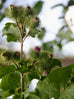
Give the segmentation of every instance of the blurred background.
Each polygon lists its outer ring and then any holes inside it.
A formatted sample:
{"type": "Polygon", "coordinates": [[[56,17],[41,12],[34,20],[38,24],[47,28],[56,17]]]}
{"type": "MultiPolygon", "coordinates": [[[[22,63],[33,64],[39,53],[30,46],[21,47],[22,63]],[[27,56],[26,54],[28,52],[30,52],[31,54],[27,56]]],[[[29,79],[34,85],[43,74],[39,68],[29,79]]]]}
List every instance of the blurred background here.
{"type": "MultiPolygon", "coordinates": [[[[42,39],[37,38],[37,35],[35,38],[29,37],[28,36],[26,40],[25,40],[23,49],[24,53],[28,54],[29,50],[30,49],[36,47],[34,46],[39,46],[44,50],[49,50],[54,56],[54,57],[62,59],[63,65],[67,64],[74,63],[74,13],[73,15],[74,7],[74,0],[54,0],[56,1],[52,0],[40,0],[43,1],[43,5],[42,10],[38,16],[39,17],[41,22],[40,24],[43,28],[44,26],[46,30],[44,38],[42,39]]],[[[6,36],[2,37],[2,30],[7,22],[12,22],[14,21],[9,18],[5,16],[5,9],[9,7],[12,4],[19,6],[27,7],[26,6],[28,5],[32,7],[37,1],[40,1],[38,0],[0,0],[0,48],[4,48],[8,50],[10,50],[19,51],[20,49],[20,43],[18,42],[14,43],[16,42],[7,42],[6,40],[6,36]]]]}

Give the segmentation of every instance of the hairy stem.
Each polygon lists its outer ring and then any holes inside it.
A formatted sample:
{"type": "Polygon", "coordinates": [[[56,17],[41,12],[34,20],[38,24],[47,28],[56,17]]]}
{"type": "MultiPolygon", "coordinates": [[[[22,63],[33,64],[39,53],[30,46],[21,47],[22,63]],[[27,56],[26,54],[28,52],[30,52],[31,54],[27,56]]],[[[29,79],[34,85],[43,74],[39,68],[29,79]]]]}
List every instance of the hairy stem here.
{"type": "Polygon", "coordinates": [[[19,67],[15,61],[13,60],[11,61],[15,64],[16,68],[20,68],[19,67]]]}
{"type": "MultiPolygon", "coordinates": [[[[21,45],[20,52],[20,60],[22,60],[23,56],[23,43],[28,35],[29,33],[29,31],[27,32],[24,38],[23,40],[23,38],[25,26],[25,22],[24,25],[20,27],[17,21],[17,20],[16,18],[16,23],[19,30],[20,36],[20,41],[21,45]]],[[[21,92],[24,92],[24,75],[26,74],[21,74],[21,92]]],[[[24,99],[24,95],[21,95],[21,99],[24,99]]]]}
{"type": "MultiPolygon", "coordinates": [[[[21,92],[24,92],[24,77],[22,73],[21,76],[21,92]]],[[[24,99],[24,95],[21,95],[21,99],[24,99]]]]}
{"type": "Polygon", "coordinates": [[[20,43],[21,41],[21,45],[20,54],[20,60],[22,60],[23,50],[23,37],[21,35],[20,43]]]}
{"type": "Polygon", "coordinates": [[[28,31],[23,39],[23,43],[24,42],[26,38],[27,38],[30,31],[28,31]]]}

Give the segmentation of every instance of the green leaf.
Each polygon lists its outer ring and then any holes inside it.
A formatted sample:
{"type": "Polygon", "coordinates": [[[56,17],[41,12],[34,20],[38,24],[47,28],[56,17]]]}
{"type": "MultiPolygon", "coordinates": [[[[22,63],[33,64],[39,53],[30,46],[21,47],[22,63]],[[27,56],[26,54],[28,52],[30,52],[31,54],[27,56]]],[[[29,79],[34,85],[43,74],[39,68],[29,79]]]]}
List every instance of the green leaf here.
{"type": "Polygon", "coordinates": [[[20,99],[21,98],[20,95],[14,95],[12,99],[20,99]]]}
{"type": "Polygon", "coordinates": [[[2,0],[1,2],[2,4],[7,0],[2,0]]]}
{"type": "Polygon", "coordinates": [[[39,54],[41,53],[36,53],[32,48],[29,52],[29,55],[32,56],[30,57],[35,59],[39,58],[39,54]]]}
{"type": "Polygon", "coordinates": [[[15,72],[13,73],[12,73],[3,77],[1,81],[1,86],[0,84],[1,89],[5,90],[9,90],[7,89],[12,90],[14,91],[17,87],[20,87],[20,73],[19,72],[15,72]]]}
{"type": "Polygon", "coordinates": [[[5,92],[1,89],[0,90],[0,99],[4,99],[3,98],[5,92]]]}
{"type": "Polygon", "coordinates": [[[34,95],[30,95],[25,99],[40,99],[38,96],[34,95]]]}
{"type": "Polygon", "coordinates": [[[39,79],[39,75],[35,72],[33,72],[26,74],[24,77],[24,90],[26,91],[28,89],[32,79],[39,79]]]}
{"type": "Polygon", "coordinates": [[[74,83],[72,83],[69,87],[65,89],[65,90],[59,99],[74,99],[74,83]]]}
{"type": "MultiPolygon", "coordinates": [[[[65,39],[69,40],[68,41],[72,39],[72,31],[68,28],[66,32],[64,29],[60,30],[58,34],[57,33],[57,38],[58,36],[61,40],[65,39]]],[[[65,28],[65,27],[64,26],[64,28],[65,28]]]]}
{"type": "Polygon", "coordinates": [[[41,31],[36,28],[32,29],[34,28],[30,29],[29,36],[34,37],[41,31]]]}
{"type": "Polygon", "coordinates": [[[72,71],[72,67],[73,69],[74,65],[71,65],[63,68],[59,68],[51,72],[50,73],[46,79],[43,80],[45,81],[39,81],[36,89],[36,93],[40,98],[41,99],[51,99],[53,97],[56,99],[67,99],[73,99],[74,95],[73,92],[74,94],[74,87],[73,89],[74,85],[74,84],[72,85],[71,86],[71,87],[67,85],[70,81],[71,79],[72,71]],[[63,96],[64,94],[65,97],[63,98],[62,98],[63,96]],[[66,97],[66,96],[67,94],[67,98],[66,97]],[[62,97],[60,98],[58,97],[62,97]],[[70,95],[72,96],[69,96],[70,95]]]}
{"type": "Polygon", "coordinates": [[[59,67],[61,67],[61,62],[59,60],[55,59],[49,57],[50,54],[47,52],[42,51],[40,54],[39,61],[40,59],[39,64],[41,68],[41,70],[47,70],[49,73],[51,69],[56,68],[56,66],[59,67]]]}
{"type": "Polygon", "coordinates": [[[5,97],[9,97],[9,96],[13,95],[14,91],[15,90],[9,90],[9,89],[5,91],[3,96],[5,97]]]}
{"type": "Polygon", "coordinates": [[[31,81],[29,78],[28,74],[24,76],[24,89],[25,91],[28,87],[29,89],[29,83],[30,85],[31,81]]]}
{"type": "Polygon", "coordinates": [[[4,77],[5,76],[10,73],[14,72],[16,69],[17,68],[13,65],[3,67],[5,66],[3,65],[1,65],[0,68],[0,78],[4,77]]]}
{"type": "Polygon", "coordinates": [[[41,28],[41,30],[39,34],[38,33],[38,37],[41,41],[45,35],[46,30],[44,29],[46,28],[41,28]]]}
{"type": "Polygon", "coordinates": [[[57,19],[64,19],[64,16],[61,16],[57,19]]]}
{"type": "Polygon", "coordinates": [[[16,24],[14,23],[6,23],[6,24],[2,31],[3,33],[3,35],[1,36],[7,35],[7,40],[8,42],[15,41],[19,41],[20,40],[20,36],[19,31],[16,24]]]}
{"type": "Polygon", "coordinates": [[[39,57],[39,61],[40,59],[39,64],[42,68],[43,68],[47,66],[48,66],[50,59],[48,55],[49,55],[49,52],[47,51],[41,51],[39,57]]]}
{"type": "Polygon", "coordinates": [[[48,66],[49,66],[50,70],[54,67],[57,66],[61,67],[61,62],[57,59],[51,59],[48,66]]]}
{"type": "Polygon", "coordinates": [[[59,31],[61,31],[67,27],[68,29],[68,25],[65,25],[61,27],[59,31]]]}
{"type": "Polygon", "coordinates": [[[70,0],[68,3],[68,7],[74,5],[74,1],[72,0],[70,0]]]}
{"type": "Polygon", "coordinates": [[[5,15],[0,13],[0,23],[2,21],[5,16],[5,15]]]}
{"type": "Polygon", "coordinates": [[[38,15],[41,11],[43,3],[42,1],[38,1],[33,8],[33,11],[36,12],[34,13],[38,15]]]}
{"type": "Polygon", "coordinates": [[[43,43],[42,46],[42,50],[47,50],[52,53],[53,53],[53,44],[49,43],[51,42],[45,42],[47,43],[43,43]]]}

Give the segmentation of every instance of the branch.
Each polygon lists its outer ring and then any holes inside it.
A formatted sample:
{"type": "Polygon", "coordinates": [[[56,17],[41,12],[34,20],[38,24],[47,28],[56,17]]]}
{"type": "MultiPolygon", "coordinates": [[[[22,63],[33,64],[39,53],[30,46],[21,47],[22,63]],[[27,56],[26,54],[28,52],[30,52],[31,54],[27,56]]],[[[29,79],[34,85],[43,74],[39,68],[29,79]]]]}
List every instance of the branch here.
{"type": "Polygon", "coordinates": [[[21,29],[17,21],[17,20],[16,18],[16,23],[19,30],[20,35],[22,36],[21,29]]]}
{"type": "Polygon", "coordinates": [[[11,61],[15,64],[16,68],[19,68],[15,61],[13,60],[11,61]]]}
{"type": "Polygon", "coordinates": [[[23,43],[25,40],[27,36],[28,38],[28,35],[30,31],[28,31],[23,39],[23,43]]]}
{"type": "Polygon", "coordinates": [[[25,25],[25,21],[24,23],[22,33],[24,33],[25,25]]]}
{"type": "Polygon", "coordinates": [[[23,74],[23,77],[30,73],[32,72],[27,72],[23,74]]]}

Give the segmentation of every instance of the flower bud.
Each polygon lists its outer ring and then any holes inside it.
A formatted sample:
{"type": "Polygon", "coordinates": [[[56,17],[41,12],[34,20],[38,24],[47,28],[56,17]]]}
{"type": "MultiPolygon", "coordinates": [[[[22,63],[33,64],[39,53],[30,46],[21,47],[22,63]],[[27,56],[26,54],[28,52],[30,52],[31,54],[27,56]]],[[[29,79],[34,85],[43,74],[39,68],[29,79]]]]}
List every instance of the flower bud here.
{"type": "Polygon", "coordinates": [[[14,9],[14,5],[10,5],[11,10],[13,7],[14,9]]]}
{"type": "Polygon", "coordinates": [[[49,54],[49,57],[52,58],[53,56],[53,54],[49,54]]]}
{"type": "Polygon", "coordinates": [[[13,58],[17,60],[20,58],[20,52],[17,52],[13,53],[13,58]]]}
{"type": "Polygon", "coordinates": [[[49,75],[48,74],[46,70],[45,70],[43,74],[45,76],[49,75]]]}
{"type": "Polygon", "coordinates": [[[28,5],[26,9],[29,10],[32,8],[29,6],[28,5]]]}
{"type": "Polygon", "coordinates": [[[5,57],[6,55],[6,53],[2,53],[2,57],[5,57]]]}
{"type": "Polygon", "coordinates": [[[16,6],[12,5],[10,5],[9,11],[10,17],[17,18],[18,16],[18,8],[16,6]]]}
{"type": "Polygon", "coordinates": [[[36,52],[40,52],[41,48],[37,46],[34,48],[35,53],[36,52]]]}
{"type": "Polygon", "coordinates": [[[20,52],[17,52],[16,55],[19,56],[20,56],[20,52]]]}
{"type": "Polygon", "coordinates": [[[40,21],[39,22],[39,18],[36,16],[32,18],[30,24],[31,27],[33,28],[38,26],[40,21]]]}
{"type": "Polygon", "coordinates": [[[25,16],[28,16],[33,14],[32,10],[30,6],[27,6],[25,10],[25,16]]]}
{"type": "Polygon", "coordinates": [[[11,57],[11,52],[7,51],[3,53],[2,54],[2,58],[3,56],[6,60],[10,60],[12,56],[11,57]]]}

